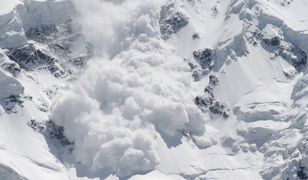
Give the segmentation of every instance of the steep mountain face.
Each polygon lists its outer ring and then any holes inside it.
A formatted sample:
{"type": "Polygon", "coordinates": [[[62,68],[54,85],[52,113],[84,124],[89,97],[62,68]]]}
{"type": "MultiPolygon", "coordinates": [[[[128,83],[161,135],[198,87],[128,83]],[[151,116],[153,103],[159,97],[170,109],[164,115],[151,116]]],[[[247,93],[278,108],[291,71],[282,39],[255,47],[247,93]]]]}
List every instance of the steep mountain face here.
{"type": "Polygon", "coordinates": [[[91,1],[75,0],[1,0],[0,6],[0,179],[27,179],[31,180],[46,179],[177,179],[308,179],[307,121],[308,85],[307,65],[308,41],[308,2],[304,0],[150,0],[95,0],[91,1]]]}

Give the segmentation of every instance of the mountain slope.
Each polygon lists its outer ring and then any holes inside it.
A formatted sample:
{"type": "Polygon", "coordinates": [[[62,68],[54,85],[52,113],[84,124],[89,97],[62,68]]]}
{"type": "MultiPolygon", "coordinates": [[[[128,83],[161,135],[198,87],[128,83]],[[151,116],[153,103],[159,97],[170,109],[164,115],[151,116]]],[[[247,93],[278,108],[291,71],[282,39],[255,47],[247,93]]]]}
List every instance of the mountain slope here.
{"type": "Polygon", "coordinates": [[[0,150],[1,176],[6,179],[194,179],[308,179],[306,138],[307,102],[307,65],[308,41],[307,2],[303,0],[230,0],[177,0],[173,1],[129,0],[105,1],[94,0],[90,2],[79,0],[39,1],[35,0],[4,2],[0,12],[0,98],[1,109],[0,150]]]}

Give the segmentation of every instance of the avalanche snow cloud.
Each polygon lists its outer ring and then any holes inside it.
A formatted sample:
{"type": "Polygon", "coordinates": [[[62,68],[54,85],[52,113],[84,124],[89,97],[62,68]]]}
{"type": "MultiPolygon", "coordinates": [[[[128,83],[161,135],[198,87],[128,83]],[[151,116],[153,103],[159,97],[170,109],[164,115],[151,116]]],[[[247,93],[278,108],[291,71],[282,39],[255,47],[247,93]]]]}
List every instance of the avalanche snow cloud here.
{"type": "Polygon", "coordinates": [[[210,142],[201,139],[205,131],[204,121],[201,111],[193,104],[192,83],[192,78],[187,65],[182,58],[175,55],[173,48],[160,39],[158,20],[160,16],[160,9],[164,2],[159,0],[132,0],[102,1],[97,0],[89,1],[75,0],[74,3],[80,14],[78,20],[83,27],[84,34],[96,48],[98,56],[89,65],[88,69],[80,79],[75,82],[65,91],[59,95],[53,108],[51,118],[58,125],[64,127],[64,133],[67,138],[74,143],[73,155],[77,162],[81,163],[90,173],[104,177],[114,173],[120,177],[128,177],[137,174],[142,174],[152,170],[159,164],[160,160],[157,154],[157,139],[162,139],[169,148],[181,144],[181,138],[185,133],[195,137],[200,148],[210,142]]]}
{"type": "Polygon", "coordinates": [[[138,180],[149,179],[179,180],[184,179],[208,179],[295,180],[308,178],[308,68],[308,19],[308,0],[77,0],[0,0],[0,179],[58,180],[99,179],[113,180],[122,179],[138,180]]]}

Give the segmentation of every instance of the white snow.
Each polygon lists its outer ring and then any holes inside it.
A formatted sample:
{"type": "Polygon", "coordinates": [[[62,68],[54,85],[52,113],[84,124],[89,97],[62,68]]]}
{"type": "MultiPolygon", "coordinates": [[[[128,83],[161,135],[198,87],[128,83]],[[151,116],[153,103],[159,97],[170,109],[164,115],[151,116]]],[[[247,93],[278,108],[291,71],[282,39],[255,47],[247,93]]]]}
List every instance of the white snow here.
{"type": "MultiPolygon", "coordinates": [[[[308,28],[307,13],[308,3],[304,0],[234,0],[230,1],[214,0],[203,1],[193,0],[102,0],[59,0],[55,1],[35,0],[0,0],[0,48],[19,47],[29,42],[25,34],[28,29],[37,25],[63,23],[72,18],[74,23],[80,25],[85,39],[79,37],[68,53],[75,57],[83,53],[81,45],[88,41],[95,46],[96,55],[88,64],[86,69],[72,78],[56,78],[44,70],[29,71],[22,69],[19,75],[14,76],[5,70],[3,64],[12,62],[7,55],[8,49],[0,49],[0,96],[1,100],[0,117],[0,178],[26,178],[30,180],[43,179],[74,179],[130,179],[134,180],[147,179],[179,180],[184,179],[298,179],[299,165],[307,166],[308,153],[305,151],[307,139],[307,91],[308,78],[306,69],[299,71],[275,51],[265,48],[262,39],[255,38],[254,31],[258,31],[263,34],[262,38],[270,39],[278,36],[283,42],[281,48],[291,45],[308,53],[308,28]],[[214,87],[213,94],[216,99],[227,104],[230,109],[230,116],[226,119],[209,112],[202,112],[194,102],[195,96],[203,94],[210,75],[215,75],[219,80],[218,85],[214,87]],[[159,23],[161,6],[174,1],[174,11],[184,13],[190,23],[167,40],[161,38],[159,23]],[[192,51],[211,47],[216,53],[215,68],[200,81],[194,81],[188,62],[194,62],[192,51]],[[53,142],[49,137],[30,128],[27,124],[31,119],[40,122],[51,120],[64,128],[64,135],[72,143],[72,153],[64,151],[62,146],[53,142]],[[4,99],[12,95],[20,95],[24,97],[23,106],[16,106],[16,113],[6,112],[4,99]],[[198,33],[200,37],[196,39],[191,38],[194,33],[198,33]]],[[[36,44],[48,51],[48,45],[36,44]]],[[[65,58],[59,60],[65,64],[65,58]]]]}
{"type": "MultiPolygon", "coordinates": [[[[57,124],[62,126],[66,129],[65,134],[70,140],[75,142],[74,157],[83,164],[90,166],[92,171],[103,174],[114,173],[120,176],[130,176],[136,173],[143,173],[154,169],[159,161],[155,147],[155,138],[163,138],[167,146],[176,146],[181,142],[182,132],[190,132],[194,135],[203,135],[205,122],[199,109],[193,103],[193,96],[188,92],[192,82],[191,75],[184,61],[172,53],[173,49],[168,46],[158,37],[159,33],[157,32],[159,28],[154,20],[159,14],[159,7],[153,2],[135,1],[134,11],[137,17],[141,16],[136,25],[134,16],[121,26],[127,27],[129,32],[139,32],[130,41],[129,46],[110,61],[103,58],[99,58],[91,63],[89,69],[73,86],[70,91],[60,96],[56,103],[51,117],[57,124]],[[143,9],[147,8],[154,13],[149,17],[143,9]],[[140,29],[139,23],[145,23],[146,28],[140,29]],[[111,149],[118,149],[114,153],[111,149]]],[[[120,37],[122,32],[118,32],[114,29],[114,37],[120,37]]],[[[122,10],[126,13],[132,10],[122,10]]]]}

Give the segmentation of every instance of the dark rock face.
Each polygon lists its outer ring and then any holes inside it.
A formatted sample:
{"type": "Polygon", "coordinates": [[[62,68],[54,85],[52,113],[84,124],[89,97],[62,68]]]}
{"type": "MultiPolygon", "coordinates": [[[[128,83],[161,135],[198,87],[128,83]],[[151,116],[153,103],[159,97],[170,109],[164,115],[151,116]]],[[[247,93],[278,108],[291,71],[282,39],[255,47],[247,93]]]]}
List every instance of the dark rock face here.
{"type": "MultiPolygon", "coordinates": [[[[206,75],[210,73],[214,68],[214,61],[216,57],[215,54],[216,54],[214,50],[207,48],[204,49],[193,51],[193,55],[194,61],[189,62],[188,64],[190,67],[192,71],[192,75],[195,81],[199,81],[200,80],[206,75]]],[[[218,83],[218,79],[214,79],[217,77],[211,76],[210,77],[210,83],[214,83],[215,84],[210,84],[210,86],[216,86],[216,83],[218,83]]]]}
{"type": "Polygon", "coordinates": [[[297,71],[283,71],[284,74],[287,79],[294,79],[297,74],[297,71]]]}
{"type": "Polygon", "coordinates": [[[276,56],[280,56],[282,58],[287,61],[294,66],[297,71],[301,71],[306,66],[307,62],[307,54],[302,50],[301,49],[290,44],[289,46],[274,46],[274,51],[276,55],[276,56]]]}
{"type": "Polygon", "coordinates": [[[3,50],[5,51],[0,52],[0,67],[4,70],[5,70],[15,77],[19,74],[20,74],[21,70],[20,66],[15,62],[9,59],[9,58],[6,54],[7,50],[3,50]]]}
{"type": "Polygon", "coordinates": [[[34,40],[41,43],[46,41],[47,39],[48,41],[48,37],[57,32],[58,32],[57,26],[52,24],[50,25],[42,25],[34,27],[31,27],[26,33],[26,37],[32,40],[34,40]]]}
{"type": "Polygon", "coordinates": [[[45,128],[44,124],[40,123],[33,119],[31,120],[26,124],[34,130],[34,131],[38,132],[42,132],[45,128]]]}
{"type": "Polygon", "coordinates": [[[63,133],[64,133],[64,131],[63,127],[58,126],[52,121],[39,122],[33,119],[26,124],[30,127],[35,131],[41,133],[46,136],[47,136],[51,139],[53,139],[57,141],[62,145],[66,146],[68,145],[72,145],[73,143],[68,140],[63,133]]]}
{"type": "Polygon", "coordinates": [[[195,99],[195,104],[203,111],[211,110],[209,111],[214,114],[221,115],[225,118],[228,118],[229,116],[229,109],[227,105],[225,103],[215,100],[215,98],[210,95],[204,94],[206,95],[197,96],[195,99]]]}
{"type": "Polygon", "coordinates": [[[200,109],[205,110],[210,107],[213,103],[214,98],[210,96],[204,95],[200,95],[202,96],[197,96],[195,99],[195,103],[200,109]]]}
{"type": "Polygon", "coordinates": [[[280,51],[279,55],[280,55],[285,59],[291,62],[294,67],[299,71],[305,67],[307,63],[307,54],[302,50],[296,47],[292,46],[289,48],[285,50],[290,52],[290,54],[286,53],[285,53],[282,51],[280,51]]]}
{"type": "MultiPolygon", "coordinates": [[[[72,28],[72,21],[69,20],[61,24],[43,24],[30,27],[26,33],[25,32],[27,41],[23,45],[15,46],[11,48],[1,49],[0,56],[0,67],[4,70],[13,76],[16,77],[21,73],[26,71],[30,74],[35,71],[47,71],[52,75],[58,78],[63,78],[67,76],[73,76],[81,71],[85,67],[87,62],[94,54],[94,47],[86,41],[85,37],[81,34],[81,30],[74,26],[75,29],[72,28]]],[[[11,93],[9,88],[0,99],[0,104],[7,113],[16,113],[19,107],[23,107],[23,102],[25,97],[23,95],[23,90],[11,93]]],[[[46,112],[48,111],[46,107],[40,107],[40,110],[46,112]]],[[[31,78],[31,74],[27,77],[31,78]]],[[[5,80],[10,82],[8,79],[3,79],[5,80]]],[[[15,87],[19,88],[19,84],[15,87]]]]}
{"type": "Polygon", "coordinates": [[[15,49],[12,49],[8,55],[9,55],[10,59],[14,61],[19,64],[22,68],[29,70],[33,70],[37,68],[39,66],[44,64],[48,64],[55,60],[51,59],[53,58],[45,54],[40,50],[35,48],[34,45],[30,44],[23,47],[15,49]]]}
{"type": "Polygon", "coordinates": [[[20,67],[17,63],[13,62],[9,62],[11,63],[5,63],[1,65],[3,69],[4,69],[10,73],[14,76],[16,77],[21,71],[20,67]]]}
{"type": "Polygon", "coordinates": [[[203,71],[199,64],[198,64],[194,62],[189,62],[188,64],[190,68],[192,71],[192,77],[193,77],[195,81],[200,81],[202,79],[203,75],[203,71]]]}
{"type": "Polygon", "coordinates": [[[200,95],[195,98],[195,104],[203,111],[211,110],[209,111],[214,114],[221,115],[225,118],[228,118],[229,116],[229,112],[230,110],[226,104],[215,99],[214,92],[213,94],[214,87],[218,85],[219,81],[219,80],[216,76],[212,75],[210,75],[209,78],[209,83],[206,87],[203,95],[200,95]]]}
{"type": "Polygon", "coordinates": [[[194,33],[192,36],[192,38],[193,40],[200,39],[200,35],[198,33],[194,33]]]}
{"type": "Polygon", "coordinates": [[[53,57],[49,54],[40,49],[39,49],[33,44],[28,44],[23,47],[12,49],[10,51],[8,55],[10,59],[17,63],[20,67],[26,70],[34,70],[38,68],[46,68],[53,74],[57,77],[61,76],[65,74],[63,70],[59,64],[58,65],[58,60],[53,57]]]}
{"type": "Polygon", "coordinates": [[[209,80],[209,85],[210,85],[214,87],[218,85],[219,81],[219,80],[216,76],[212,75],[210,75],[209,78],[210,82],[209,80]]]}
{"type": "Polygon", "coordinates": [[[44,57],[47,62],[48,60],[48,66],[44,66],[57,77],[65,75],[65,73],[69,73],[72,71],[77,71],[81,68],[85,66],[88,60],[93,56],[94,52],[94,48],[91,44],[86,41],[84,37],[79,31],[75,32],[73,29],[72,21],[68,19],[68,21],[62,24],[56,25],[51,24],[47,25],[40,25],[30,28],[26,33],[27,38],[33,41],[37,44],[49,47],[47,52],[42,51],[42,53],[38,52],[40,54],[44,54],[48,55],[44,57]],[[81,45],[77,49],[74,45],[76,42],[81,45]],[[49,62],[55,60],[55,63],[49,63],[49,62]]]}
{"type": "Polygon", "coordinates": [[[213,69],[214,65],[214,60],[215,54],[213,50],[208,48],[207,48],[203,50],[198,50],[193,52],[193,56],[195,60],[199,63],[202,68],[203,69],[207,71],[209,71],[213,69]]]}
{"type": "Polygon", "coordinates": [[[173,8],[173,5],[169,5],[167,6],[163,6],[162,8],[160,22],[160,29],[163,39],[168,39],[170,35],[175,34],[181,30],[183,28],[189,23],[188,18],[183,13],[179,12],[174,12],[172,8],[173,8]]]}
{"type": "Polygon", "coordinates": [[[210,95],[212,96],[210,97],[214,97],[213,91],[215,86],[217,86],[219,82],[218,78],[216,76],[212,75],[210,75],[209,78],[209,83],[204,90],[204,92],[209,94],[210,95]]]}
{"type": "Polygon", "coordinates": [[[276,54],[276,56],[279,56],[294,66],[297,71],[302,71],[306,65],[307,64],[307,60],[308,58],[306,52],[296,46],[296,45],[286,41],[282,38],[277,36],[270,38],[265,38],[263,33],[258,29],[256,31],[252,33],[252,37],[248,37],[248,42],[256,46],[258,44],[257,41],[260,41],[263,48],[268,51],[276,54]]]}
{"type": "Polygon", "coordinates": [[[269,46],[279,46],[280,44],[280,38],[276,36],[270,39],[265,39],[267,38],[263,39],[263,41],[264,43],[269,46]]]}
{"type": "Polygon", "coordinates": [[[286,0],[284,1],[283,1],[280,3],[282,7],[283,6],[288,6],[295,0],[286,0]]]}
{"type": "Polygon", "coordinates": [[[200,107],[200,108],[205,110],[205,109],[209,108],[212,103],[213,105],[213,98],[210,96],[202,95],[204,96],[197,96],[195,99],[195,104],[200,107]]]}
{"type": "Polygon", "coordinates": [[[228,112],[226,111],[227,105],[224,103],[219,101],[215,101],[210,108],[210,110],[212,113],[221,115],[225,118],[228,118],[229,116],[228,112]]]}
{"type": "Polygon", "coordinates": [[[277,37],[277,36],[270,39],[263,39],[264,44],[267,46],[273,47],[275,51],[276,55],[281,57],[292,64],[299,72],[307,63],[307,55],[304,51],[299,48],[298,48],[292,44],[287,45],[289,46],[281,45],[281,41],[279,37],[277,37]]]}
{"type": "Polygon", "coordinates": [[[68,22],[62,24],[56,25],[51,24],[47,25],[42,24],[34,27],[31,27],[26,33],[27,38],[29,39],[48,46],[53,53],[58,54],[58,53],[63,54],[67,53],[71,51],[71,44],[76,38],[77,40],[77,36],[81,36],[80,34],[76,33],[73,32],[72,27],[72,22],[70,21],[66,21],[68,22]]]}
{"type": "Polygon", "coordinates": [[[22,95],[11,95],[8,97],[4,98],[4,107],[6,112],[9,113],[13,113],[11,112],[15,113],[16,112],[14,108],[18,105],[22,107],[23,107],[23,105],[24,99],[22,95]]]}
{"type": "Polygon", "coordinates": [[[48,134],[51,139],[55,139],[59,141],[62,145],[72,145],[73,143],[71,142],[65,137],[64,132],[64,128],[60,126],[58,126],[52,121],[48,121],[46,125],[46,133],[48,133],[48,134]]]}
{"type": "Polygon", "coordinates": [[[307,180],[308,178],[308,177],[304,170],[305,170],[305,167],[301,166],[298,168],[297,175],[297,177],[301,180],[307,180]]]}
{"type": "Polygon", "coordinates": [[[203,75],[202,71],[200,70],[196,70],[198,69],[194,70],[193,71],[192,75],[195,81],[200,81],[202,79],[203,75]]]}
{"type": "Polygon", "coordinates": [[[174,12],[176,13],[170,14],[172,15],[168,18],[161,20],[160,23],[161,26],[160,27],[161,33],[164,35],[169,35],[174,34],[178,32],[184,27],[188,24],[188,18],[183,14],[179,12],[174,12]]]}

